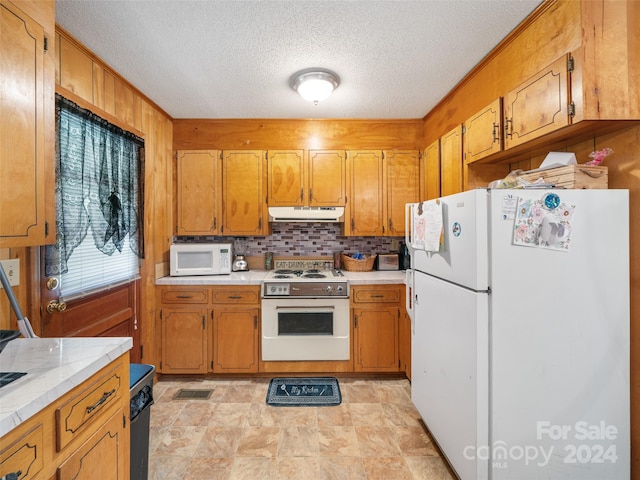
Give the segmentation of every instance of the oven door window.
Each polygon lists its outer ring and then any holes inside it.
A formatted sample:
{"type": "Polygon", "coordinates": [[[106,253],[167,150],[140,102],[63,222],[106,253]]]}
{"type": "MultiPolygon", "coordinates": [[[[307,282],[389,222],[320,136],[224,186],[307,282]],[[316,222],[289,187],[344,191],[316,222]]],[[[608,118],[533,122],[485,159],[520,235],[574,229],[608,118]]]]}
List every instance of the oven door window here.
{"type": "Polygon", "coordinates": [[[333,328],[334,323],[333,318],[334,314],[330,311],[309,311],[305,312],[297,311],[282,311],[278,313],[278,336],[310,336],[314,335],[323,336],[333,336],[334,333],[333,328]]]}

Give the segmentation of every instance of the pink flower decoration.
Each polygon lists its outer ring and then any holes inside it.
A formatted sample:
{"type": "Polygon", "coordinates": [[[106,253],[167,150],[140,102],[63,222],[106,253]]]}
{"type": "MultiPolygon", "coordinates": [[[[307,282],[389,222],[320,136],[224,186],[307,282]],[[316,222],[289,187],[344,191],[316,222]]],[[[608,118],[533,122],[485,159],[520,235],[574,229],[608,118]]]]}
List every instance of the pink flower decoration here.
{"type": "Polygon", "coordinates": [[[600,165],[604,160],[608,156],[614,152],[610,147],[606,147],[599,151],[596,150],[588,155],[592,160],[585,163],[587,165],[600,165]]]}

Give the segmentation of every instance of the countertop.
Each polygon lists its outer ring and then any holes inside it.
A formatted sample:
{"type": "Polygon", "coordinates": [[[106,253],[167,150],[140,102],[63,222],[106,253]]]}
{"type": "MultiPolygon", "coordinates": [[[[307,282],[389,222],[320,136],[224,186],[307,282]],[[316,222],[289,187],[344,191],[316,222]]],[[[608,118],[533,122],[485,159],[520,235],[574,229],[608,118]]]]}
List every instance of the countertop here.
{"type": "Polygon", "coordinates": [[[29,339],[21,338],[10,341],[0,355],[0,372],[26,372],[26,375],[0,388],[0,437],[4,435],[60,397],[89,378],[111,362],[132,348],[132,339],[128,337],[79,338],[37,338],[29,339]]]}
{"type": "MultiPolygon", "coordinates": [[[[245,272],[233,272],[227,275],[194,276],[174,277],[168,276],[160,278],[155,281],[156,285],[260,285],[268,272],[264,270],[253,270],[245,272]]],[[[403,284],[405,281],[405,271],[386,271],[352,272],[342,270],[345,278],[349,281],[350,285],[385,284],[403,284]]]]}

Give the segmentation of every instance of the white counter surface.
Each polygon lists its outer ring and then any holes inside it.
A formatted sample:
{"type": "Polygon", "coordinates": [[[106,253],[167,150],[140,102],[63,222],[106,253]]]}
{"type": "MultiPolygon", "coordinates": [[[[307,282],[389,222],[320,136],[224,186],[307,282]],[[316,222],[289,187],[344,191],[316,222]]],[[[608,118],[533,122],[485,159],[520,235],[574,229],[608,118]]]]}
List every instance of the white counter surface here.
{"type": "Polygon", "coordinates": [[[26,375],[0,388],[0,437],[4,435],[57,399],[96,373],[111,362],[132,348],[132,339],[127,337],[75,338],[41,338],[27,339],[21,338],[10,341],[0,355],[0,372],[26,372],[26,375]]]}
{"type": "MultiPolygon", "coordinates": [[[[168,276],[160,278],[156,280],[156,285],[260,285],[268,272],[263,270],[254,270],[245,272],[233,272],[227,275],[195,276],[173,277],[168,276]]],[[[360,272],[350,272],[342,270],[342,272],[351,285],[382,284],[401,284],[405,282],[405,271],[382,271],[360,272]]]]}

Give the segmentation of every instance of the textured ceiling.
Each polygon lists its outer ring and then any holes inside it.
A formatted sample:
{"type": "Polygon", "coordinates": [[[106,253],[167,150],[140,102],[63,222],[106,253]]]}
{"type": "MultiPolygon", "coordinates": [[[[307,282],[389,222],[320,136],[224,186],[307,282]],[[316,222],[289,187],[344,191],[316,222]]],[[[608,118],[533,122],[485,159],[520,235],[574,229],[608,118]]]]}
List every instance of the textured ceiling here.
{"type": "Polygon", "coordinates": [[[56,22],[139,89],[174,118],[359,118],[384,119],[421,118],[539,4],[538,0],[118,0],[56,0],[56,22]],[[321,67],[336,71],[342,83],[329,99],[315,106],[299,97],[289,86],[289,78],[295,72],[310,67],[321,67]]]}

